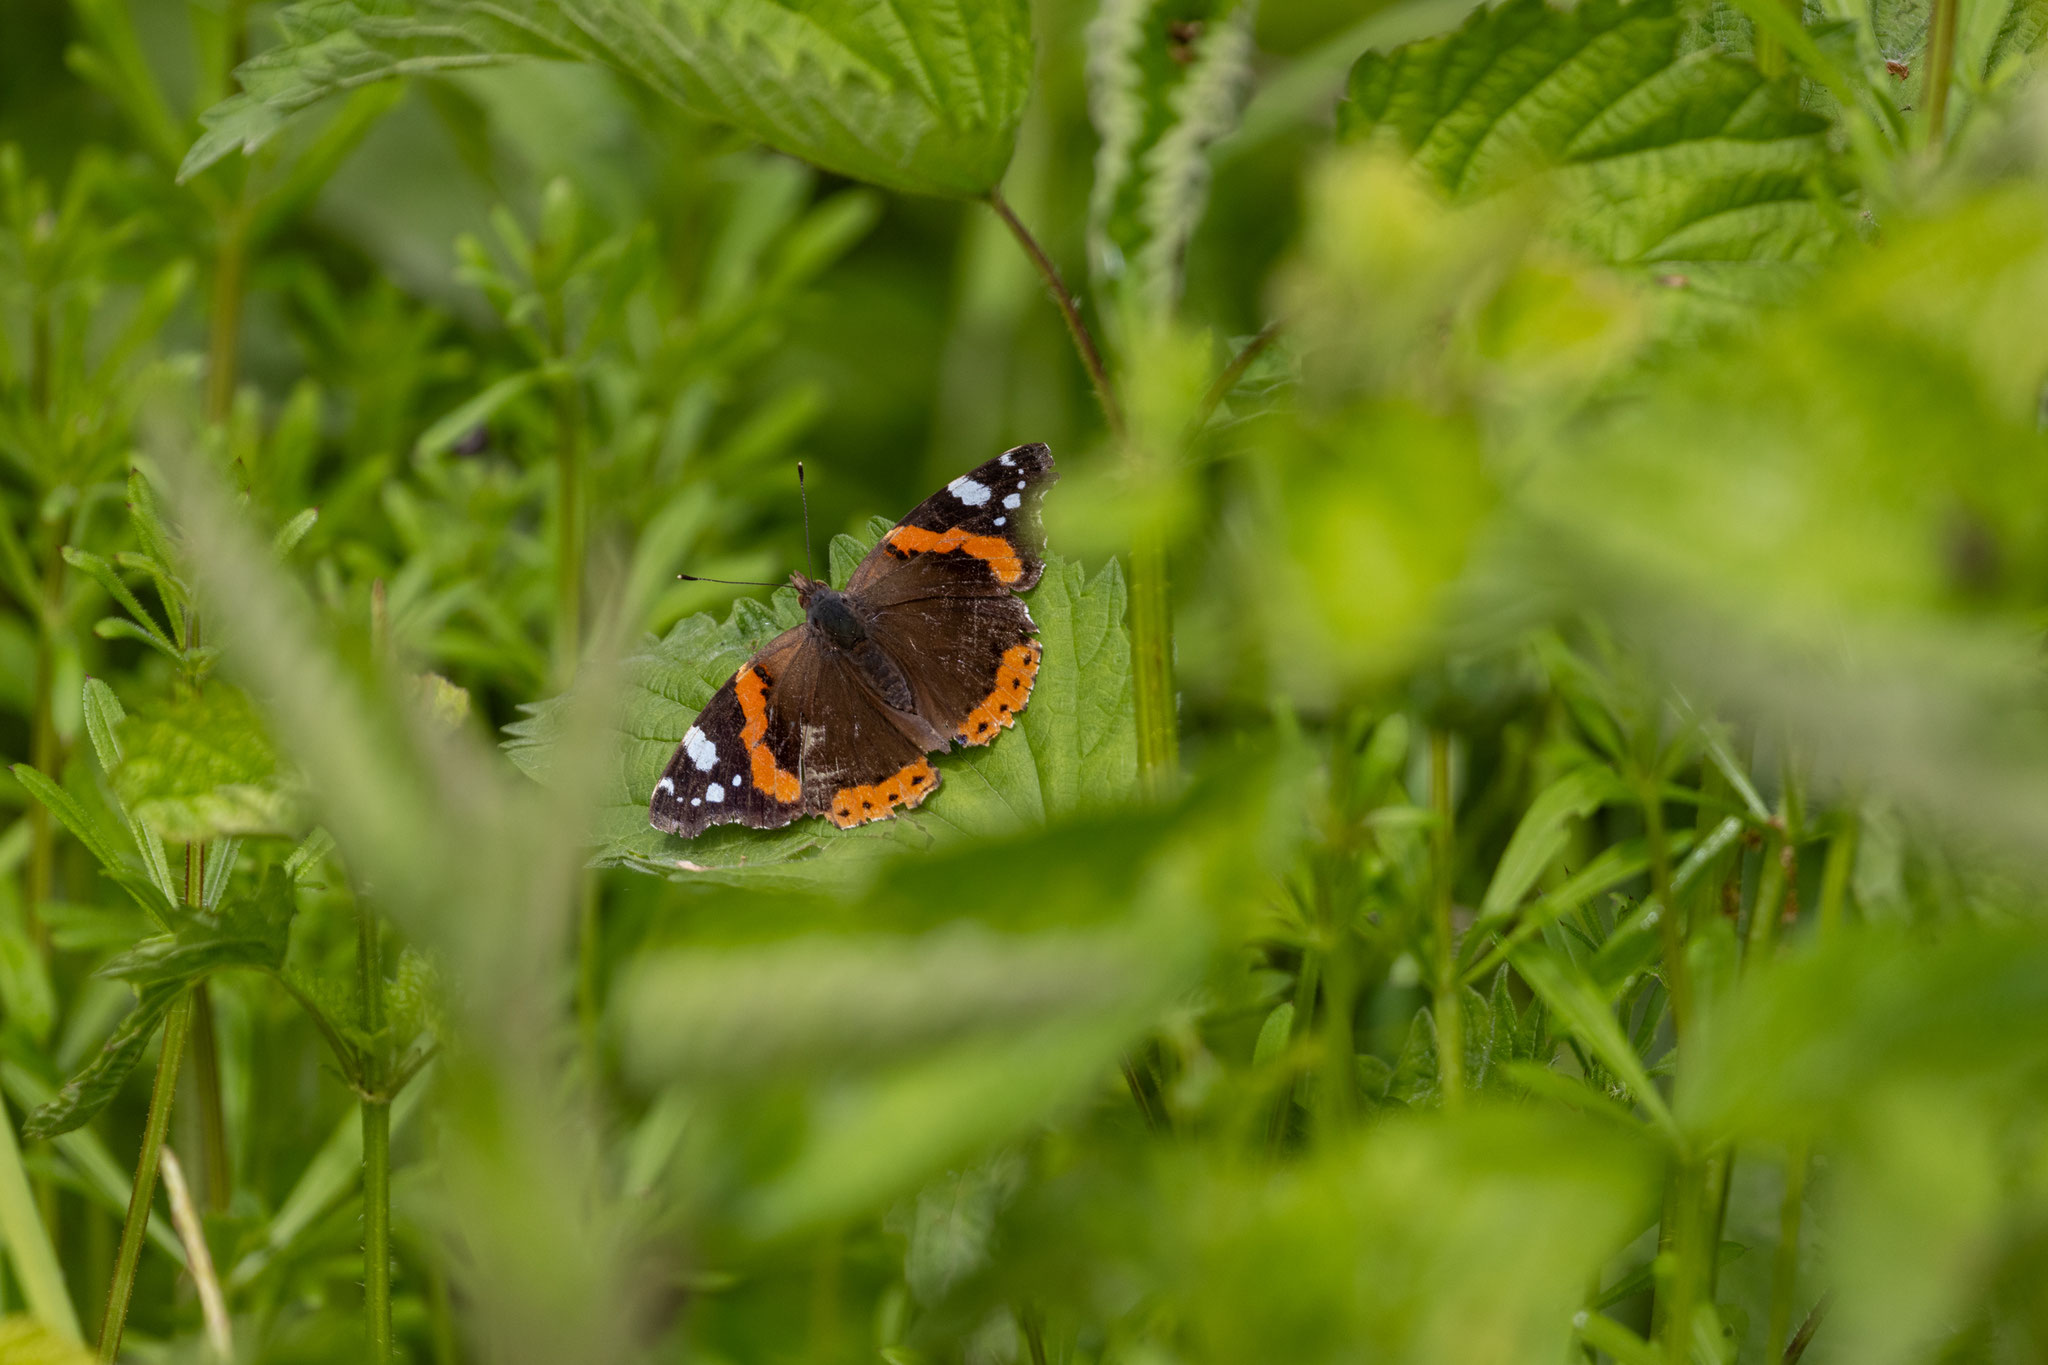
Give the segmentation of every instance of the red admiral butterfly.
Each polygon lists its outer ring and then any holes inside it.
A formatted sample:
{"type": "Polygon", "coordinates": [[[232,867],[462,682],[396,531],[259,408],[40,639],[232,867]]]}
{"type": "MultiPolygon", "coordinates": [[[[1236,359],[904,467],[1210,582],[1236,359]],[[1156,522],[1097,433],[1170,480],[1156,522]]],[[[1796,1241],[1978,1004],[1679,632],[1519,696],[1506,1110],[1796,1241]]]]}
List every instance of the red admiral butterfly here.
{"type": "Polygon", "coordinates": [[[919,805],[941,782],[926,754],[957,744],[985,745],[1016,720],[1031,695],[1041,655],[1034,621],[1018,595],[1036,586],[1044,571],[1039,501],[1058,476],[1047,446],[1017,446],[953,481],[902,518],[855,568],[843,593],[802,574],[791,575],[807,620],[770,641],[710,699],[670,760],[649,801],[652,826],[688,838],[719,822],[771,829],[816,814],[846,829],[919,805]]]}

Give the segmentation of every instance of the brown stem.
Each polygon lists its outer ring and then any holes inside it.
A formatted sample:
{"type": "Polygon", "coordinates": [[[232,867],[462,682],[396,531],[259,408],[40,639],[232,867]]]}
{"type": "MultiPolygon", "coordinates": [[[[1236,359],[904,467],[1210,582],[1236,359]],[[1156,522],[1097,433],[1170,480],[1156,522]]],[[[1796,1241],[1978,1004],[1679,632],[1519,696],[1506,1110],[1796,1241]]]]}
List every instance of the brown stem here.
{"type": "Polygon", "coordinates": [[[1036,240],[1018,218],[998,189],[992,187],[988,194],[988,202],[1023,248],[1054,298],[1066,323],[1092,384],[1110,430],[1121,445],[1126,433],[1124,419],[1099,349],[1080,312],[1078,302],[1066,286],[1056,267],[1036,240]]]}
{"type": "Polygon", "coordinates": [[[1783,1365],[1797,1365],[1832,1306],[1833,1294],[1830,1290],[1818,1300],[1785,1350],[1783,1365]]]}
{"type": "Polygon", "coordinates": [[[1954,58],[1959,0],[1934,0],[1924,61],[1924,101],[1927,119],[1929,146],[1940,147],[1944,141],[1946,112],[1954,58]]]}

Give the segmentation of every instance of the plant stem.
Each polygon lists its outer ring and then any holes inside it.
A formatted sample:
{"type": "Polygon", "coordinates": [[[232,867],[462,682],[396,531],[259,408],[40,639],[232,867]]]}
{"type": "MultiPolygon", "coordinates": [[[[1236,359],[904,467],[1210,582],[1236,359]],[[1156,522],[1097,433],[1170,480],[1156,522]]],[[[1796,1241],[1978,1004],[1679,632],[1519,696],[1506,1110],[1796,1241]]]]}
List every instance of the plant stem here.
{"type": "Polygon", "coordinates": [[[1808,1153],[1804,1141],[1794,1141],[1788,1151],[1784,1190],[1781,1202],[1779,1238],[1774,1257],[1772,1284],[1767,1323],[1765,1361],[1775,1361],[1783,1356],[1791,1323],[1793,1294],[1796,1287],[1799,1242],[1803,1209],[1808,1153]]]}
{"type": "Polygon", "coordinates": [[[363,1027],[371,1042],[364,1060],[364,1083],[362,1090],[364,1272],[366,1325],[372,1363],[391,1360],[390,1099],[384,1088],[383,993],[380,928],[374,909],[362,894],[357,895],[359,981],[363,1027]]]}
{"type": "Polygon", "coordinates": [[[557,545],[556,556],[555,668],[557,684],[565,687],[572,681],[580,646],[580,621],[583,589],[584,523],[582,462],[580,456],[580,425],[573,379],[564,379],[556,384],[557,545]]]}
{"type": "MultiPolygon", "coordinates": [[[[61,779],[60,741],[55,729],[52,693],[55,686],[56,627],[60,616],[63,573],[62,532],[53,527],[43,566],[41,629],[36,658],[30,764],[56,781],[61,779]]],[[[41,907],[53,892],[55,864],[55,828],[49,811],[39,802],[32,802],[29,811],[31,844],[24,889],[24,926],[39,955],[48,956],[48,935],[41,918],[41,907]]]]}
{"type": "Polygon", "coordinates": [[[1939,149],[1946,136],[1945,121],[1954,57],[1958,15],[1958,0],[1933,0],[1924,65],[1923,103],[1926,111],[1928,145],[1939,149]]]}
{"type": "Polygon", "coordinates": [[[215,1018],[209,984],[203,980],[193,987],[193,1013],[190,1039],[193,1070],[192,1080],[199,1111],[203,1189],[206,1206],[214,1212],[225,1212],[229,1206],[233,1178],[227,1140],[215,1018]]]}
{"type": "Polygon", "coordinates": [[[1693,1012],[1693,995],[1688,958],[1688,938],[1682,907],[1675,903],[1661,785],[1654,771],[1643,779],[1641,794],[1649,856],[1652,893],[1657,903],[1666,987],[1670,999],[1675,1045],[1682,1046],[1690,1035],[1693,1012]]]}
{"type": "Polygon", "coordinates": [[[190,1024],[192,1005],[189,993],[172,1006],[165,1019],[162,1049],[151,1095],[129,1206],[125,1217],[98,1342],[99,1361],[112,1362],[118,1355],[157,1180],[159,1158],[172,1110],[179,1064],[190,1024]]]}
{"type": "Polygon", "coordinates": [[[1817,1330],[1825,1319],[1832,1305],[1834,1291],[1830,1290],[1818,1300],[1785,1350],[1782,1365],[1796,1365],[1803,1356],[1817,1330]]]}
{"type": "Polygon", "coordinates": [[[1100,351],[1080,312],[1078,302],[1066,286],[1056,267],[1033,236],[1017,217],[997,188],[990,188],[988,202],[1025,251],[1059,307],[1080,358],[1089,376],[1109,429],[1120,445],[1126,434],[1124,419],[1100,351]]]}
{"type": "Polygon", "coordinates": [[[40,1217],[4,1100],[0,1100],[0,1236],[4,1236],[9,1261],[27,1306],[52,1334],[72,1343],[83,1339],[59,1258],[40,1217]]]}
{"type": "Polygon", "coordinates": [[[1177,706],[1173,676],[1171,612],[1166,551],[1162,539],[1149,532],[1142,535],[1131,551],[1130,606],[1134,706],[1140,783],[1147,796],[1155,800],[1170,795],[1178,762],[1177,706]]]}
{"type": "Polygon", "coordinates": [[[1817,916],[1819,933],[1825,938],[1835,936],[1841,929],[1849,883],[1854,871],[1861,824],[1853,810],[1845,810],[1838,816],[1840,824],[1830,842],[1824,865],[1817,916]]]}
{"type": "Polygon", "coordinates": [[[1456,966],[1452,912],[1455,835],[1449,732],[1434,728],[1429,735],[1431,802],[1435,818],[1432,836],[1433,860],[1433,918],[1435,1005],[1440,1087],[1445,1107],[1456,1108],[1463,1102],[1465,1084],[1464,1029],[1460,978],[1456,966]]]}
{"type": "Polygon", "coordinates": [[[237,377],[237,362],[247,267],[247,227],[245,210],[237,205],[219,224],[220,239],[216,257],[209,323],[204,411],[209,423],[224,423],[232,407],[237,377]]]}
{"type": "Polygon", "coordinates": [[[1190,439],[1206,426],[1216,410],[1235,387],[1253,362],[1276,340],[1282,328],[1282,323],[1277,320],[1269,323],[1243,346],[1226,366],[1209,388],[1188,427],[1187,434],[1190,439]]]}

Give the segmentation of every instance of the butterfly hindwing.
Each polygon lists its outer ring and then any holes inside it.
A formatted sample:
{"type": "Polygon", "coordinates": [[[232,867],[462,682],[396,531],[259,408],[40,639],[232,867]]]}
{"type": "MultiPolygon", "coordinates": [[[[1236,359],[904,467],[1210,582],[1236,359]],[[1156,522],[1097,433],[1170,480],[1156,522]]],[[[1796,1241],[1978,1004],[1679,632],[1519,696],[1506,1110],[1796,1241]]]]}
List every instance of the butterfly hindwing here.
{"type": "Polygon", "coordinates": [[[797,771],[800,741],[799,720],[784,684],[788,671],[802,671],[806,628],[800,625],[776,637],[720,688],[697,716],[657,783],[650,802],[650,822],[658,828],[690,839],[712,825],[735,822],[762,829],[784,826],[806,812],[797,771]]]}

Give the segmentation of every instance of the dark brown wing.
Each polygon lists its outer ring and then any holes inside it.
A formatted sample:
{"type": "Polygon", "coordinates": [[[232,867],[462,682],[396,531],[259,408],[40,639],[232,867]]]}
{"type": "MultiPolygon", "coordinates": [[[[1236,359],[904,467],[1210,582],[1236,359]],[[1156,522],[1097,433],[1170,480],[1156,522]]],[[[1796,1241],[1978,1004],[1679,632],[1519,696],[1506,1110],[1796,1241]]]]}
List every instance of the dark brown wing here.
{"type": "Polygon", "coordinates": [[[805,650],[784,681],[802,715],[797,763],[805,814],[822,814],[844,829],[918,806],[939,784],[939,774],[924,756],[928,746],[912,736],[912,729],[931,734],[913,718],[896,714],[877,694],[849,651],[821,643],[805,650]]]}
{"type": "Polygon", "coordinates": [[[689,839],[714,824],[739,822],[754,828],[780,828],[807,812],[797,771],[801,741],[801,717],[788,684],[792,672],[801,677],[812,671],[806,660],[821,648],[809,638],[808,626],[798,626],[774,638],[708,701],[666,767],[650,799],[649,818],[654,827],[689,839]]]}
{"type": "Polygon", "coordinates": [[[986,576],[951,555],[927,555],[900,566],[877,589],[895,600],[864,607],[869,635],[896,662],[911,685],[919,713],[942,734],[964,744],[985,744],[1014,723],[1031,695],[1040,656],[1035,624],[1024,602],[1006,590],[990,595],[978,578],[986,576]]]}
{"type": "Polygon", "coordinates": [[[917,506],[883,537],[852,574],[847,591],[876,605],[906,600],[901,591],[885,586],[906,563],[936,557],[951,561],[961,569],[956,595],[1028,591],[1042,577],[1044,540],[1039,508],[1045,491],[1058,477],[1049,449],[1041,443],[1014,447],[955,480],[917,506]]]}

